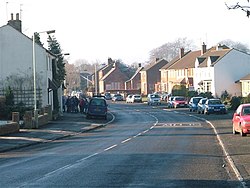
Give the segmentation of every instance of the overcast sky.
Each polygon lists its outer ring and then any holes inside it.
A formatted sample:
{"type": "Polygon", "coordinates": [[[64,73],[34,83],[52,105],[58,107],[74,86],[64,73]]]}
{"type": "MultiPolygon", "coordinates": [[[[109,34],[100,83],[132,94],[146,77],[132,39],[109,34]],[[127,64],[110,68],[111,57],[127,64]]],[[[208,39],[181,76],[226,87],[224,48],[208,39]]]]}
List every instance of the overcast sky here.
{"type": "MultiPolygon", "coordinates": [[[[225,5],[225,2],[230,5],[239,2],[248,5],[247,0],[145,0],[73,0],[71,1],[61,0],[0,0],[0,26],[5,25],[10,17],[10,13],[21,13],[21,18],[23,26],[23,33],[31,38],[33,32],[37,32],[55,29],[56,31],[55,36],[60,44],[64,53],[71,53],[68,58],[70,63],[74,63],[77,59],[84,59],[91,63],[97,61],[106,62],[109,56],[113,59],[122,59],[124,63],[129,64],[135,62],[143,62],[149,59],[149,51],[166,43],[171,42],[178,38],[186,37],[190,40],[193,40],[196,45],[200,46],[202,42],[206,42],[208,46],[216,45],[219,41],[227,39],[244,43],[250,46],[250,18],[246,18],[246,13],[240,10],[228,10],[225,5]]],[[[41,41],[46,44],[46,38],[41,41]]]]}

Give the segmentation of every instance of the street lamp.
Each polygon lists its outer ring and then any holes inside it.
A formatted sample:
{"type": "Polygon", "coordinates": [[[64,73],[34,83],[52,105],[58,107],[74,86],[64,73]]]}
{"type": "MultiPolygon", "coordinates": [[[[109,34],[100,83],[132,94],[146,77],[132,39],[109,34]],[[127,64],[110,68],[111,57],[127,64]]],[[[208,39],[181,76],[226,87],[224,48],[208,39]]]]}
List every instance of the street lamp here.
{"type": "Polygon", "coordinates": [[[56,30],[48,30],[50,31],[34,32],[33,35],[33,53],[32,51],[33,59],[33,83],[34,89],[33,87],[34,91],[34,112],[35,128],[38,128],[38,116],[37,103],[36,98],[37,100],[36,82],[36,61],[35,44],[35,34],[38,33],[38,34],[41,33],[47,33],[48,35],[56,32],[54,31],[56,30]]]}

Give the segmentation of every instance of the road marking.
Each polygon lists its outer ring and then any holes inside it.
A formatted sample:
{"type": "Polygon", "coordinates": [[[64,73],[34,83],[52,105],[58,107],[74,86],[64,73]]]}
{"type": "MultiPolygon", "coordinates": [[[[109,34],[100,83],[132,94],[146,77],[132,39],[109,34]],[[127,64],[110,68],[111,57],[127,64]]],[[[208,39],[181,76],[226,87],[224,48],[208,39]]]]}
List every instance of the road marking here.
{"type": "MultiPolygon", "coordinates": [[[[234,162],[232,158],[228,152],[227,151],[222,140],[221,140],[220,136],[217,131],[214,125],[209,121],[204,118],[199,117],[194,115],[190,115],[188,116],[192,116],[197,119],[204,121],[209,124],[212,128],[215,134],[220,146],[221,146],[223,152],[226,157],[226,158],[229,163],[229,164],[233,170],[237,178],[240,182],[244,188],[247,188],[248,187],[246,183],[241,175],[234,162]]],[[[187,115],[189,114],[185,113],[183,113],[187,115]]]]}
{"type": "Polygon", "coordinates": [[[117,146],[117,144],[113,145],[103,150],[106,151],[111,150],[113,148],[117,146]]]}
{"type": "Polygon", "coordinates": [[[121,143],[125,143],[131,140],[133,138],[129,138],[127,139],[122,141],[121,143]]]}

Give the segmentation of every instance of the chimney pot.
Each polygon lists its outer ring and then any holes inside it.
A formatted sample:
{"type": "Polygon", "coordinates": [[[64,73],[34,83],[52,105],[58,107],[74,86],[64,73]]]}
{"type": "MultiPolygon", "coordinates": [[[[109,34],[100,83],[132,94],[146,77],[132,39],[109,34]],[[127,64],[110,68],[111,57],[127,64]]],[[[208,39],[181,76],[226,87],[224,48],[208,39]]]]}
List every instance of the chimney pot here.
{"type": "Polygon", "coordinates": [[[16,20],[19,20],[19,13],[16,13],[16,20]]]}
{"type": "Polygon", "coordinates": [[[13,20],[13,13],[11,13],[11,20],[13,20]]]}

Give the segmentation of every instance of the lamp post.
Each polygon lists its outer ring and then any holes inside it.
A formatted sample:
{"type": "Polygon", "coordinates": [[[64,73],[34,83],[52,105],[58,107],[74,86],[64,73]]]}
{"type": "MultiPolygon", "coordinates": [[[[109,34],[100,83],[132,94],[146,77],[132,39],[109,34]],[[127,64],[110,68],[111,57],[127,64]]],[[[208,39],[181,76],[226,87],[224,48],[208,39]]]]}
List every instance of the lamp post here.
{"type": "Polygon", "coordinates": [[[96,63],[95,66],[95,95],[97,95],[97,72],[96,63]]]}
{"type": "Polygon", "coordinates": [[[33,49],[32,53],[33,59],[33,81],[34,97],[34,120],[35,128],[38,128],[38,116],[37,103],[37,99],[36,82],[36,59],[35,42],[35,34],[38,33],[38,34],[41,33],[47,33],[48,35],[56,32],[54,31],[56,30],[49,30],[51,31],[35,32],[33,34],[33,49]]]}

